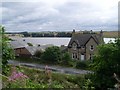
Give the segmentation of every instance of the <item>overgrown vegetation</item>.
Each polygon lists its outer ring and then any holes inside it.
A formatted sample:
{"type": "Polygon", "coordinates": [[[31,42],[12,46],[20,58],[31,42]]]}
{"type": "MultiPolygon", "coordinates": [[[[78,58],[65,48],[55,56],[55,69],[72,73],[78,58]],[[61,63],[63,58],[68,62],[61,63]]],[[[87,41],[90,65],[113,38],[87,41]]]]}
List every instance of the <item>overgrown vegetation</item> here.
{"type": "Polygon", "coordinates": [[[22,76],[25,75],[28,77],[29,78],[27,78],[23,80],[21,76],[21,78],[18,77],[14,79],[14,81],[9,80],[10,77],[13,72],[12,68],[13,68],[13,66],[11,67],[10,65],[10,69],[8,74],[6,75],[8,76],[3,76],[3,88],[83,88],[84,83],[85,79],[84,80],[84,75],[74,75],[64,74],[58,73],[54,73],[50,71],[48,73],[48,70],[45,71],[41,70],[34,69],[21,66],[17,66],[16,69],[20,74],[20,72],[23,73],[22,76]]]}
{"type": "Polygon", "coordinates": [[[43,53],[43,51],[42,50],[38,50],[36,51],[34,56],[40,58],[41,58],[41,57],[43,53]]]}
{"type": "Polygon", "coordinates": [[[88,61],[77,61],[76,66],[77,69],[89,69],[90,60],[88,61]]]}
{"type": "Polygon", "coordinates": [[[42,56],[42,59],[47,61],[48,62],[56,63],[60,61],[61,59],[61,53],[62,55],[60,48],[56,46],[51,46],[53,47],[48,47],[45,51],[42,56]]]}
{"type": "Polygon", "coordinates": [[[90,79],[92,83],[93,86],[98,90],[107,90],[109,88],[114,88],[114,86],[117,82],[114,77],[114,73],[116,73],[119,77],[120,75],[120,55],[119,57],[120,53],[120,39],[116,39],[115,42],[116,43],[112,43],[101,45],[100,45],[98,49],[98,53],[94,58],[92,64],[90,65],[92,70],[94,71],[94,74],[90,75],[90,79]]]}
{"type": "Polygon", "coordinates": [[[7,64],[9,59],[14,59],[14,55],[13,50],[9,45],[8,42],[9,44],[8,40],[9,42],[9,38],[4,35],[5,33],[5,28],[2,26],[0,26],[0,33],[2,36],[2,73],[5,74],[6,74],[8,69],[6,68],[8,68],[7,64]]]}
{"type": "Polygon", "coordinates": [[[45,51],[46,52],[42,52],[41,50],[36,51],[35,56],[36,57],[40,59],[35,61],[37,61],[45,64],[52,64],[50,63],[54,64],[68,67],[72,67],[80,69],[87,69],[88,67],[88,62],[87,61],[81,62],[83,61],[74,60],[72,59],[69,53],[70,52],[65,52],[63,53],[60,48],[61,47],[53,46],[52,47],[48,47],[45,51]]]}

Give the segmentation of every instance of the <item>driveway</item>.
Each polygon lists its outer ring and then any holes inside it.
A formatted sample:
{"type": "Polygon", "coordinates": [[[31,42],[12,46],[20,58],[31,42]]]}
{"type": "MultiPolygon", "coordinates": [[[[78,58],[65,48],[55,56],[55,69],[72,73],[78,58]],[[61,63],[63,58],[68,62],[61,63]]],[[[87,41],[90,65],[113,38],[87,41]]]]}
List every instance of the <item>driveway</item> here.
{"type": "MultiPolygon", "coordinates": [[[[50,65],[49,64],[48,69],[53,71],[54,72],[64,73],[69,74],[85,74],[92,73],[92,72],[87,70],[83,70],[71,68],[64,67],[58,66],[50,65]]],[[[14,65],[19,65],[33,68],[42,69],[44,70],[46,66],[47,65],[39,64],[33,63],[35,64],[31,63],[24,63],[19,61],[9,60],[8,63],[14,65]]]]}

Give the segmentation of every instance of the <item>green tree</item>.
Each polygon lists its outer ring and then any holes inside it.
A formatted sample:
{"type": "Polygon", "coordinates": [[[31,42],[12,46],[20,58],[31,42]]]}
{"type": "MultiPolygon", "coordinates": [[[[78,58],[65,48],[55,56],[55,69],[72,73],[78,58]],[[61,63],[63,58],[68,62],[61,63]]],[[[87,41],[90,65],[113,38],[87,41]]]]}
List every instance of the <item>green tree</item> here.
{"type": "Polygon", "coordinates": [[[5,74],[6,72],[6,71],[8,60],[13,59],[14,59],[14,55],[13,50],[10,46],[9,41],[8,43],[9,39],[9,38],[5,36],[5,28],[2,26],[0,26],[0,33],[2,37],[2,42],[1,40],[2,44],[2,70],[3,72],[1,73],[5,74]]]}
{"type": "Polygon", "coordinates": [[[98,54],[96,55],[95,56],[93,60],[93,63],[89,66],[91,66],[93,71],[94,71],[94,74],[90,77],[92,77],[91,81],[92,81],[97,89],[101,89],[101,90],[105,89],[106,90],[108,88],[113,88],[115,84],[116,83],[118,82],[114,79],[113,74],[116,73],[118,75],[120,75],[120,39],[116,39],[115,42],[116,43],[112,43],[101,45],[99,46],[98,50],[98,54]]]}
{"type": "Polygon", "coordinates": [[[41,58],[41,57],[43,53],[43,51],[42,50],[38,50],[35,52],[35,56],[39,58],[41,58]]]}
{"type": "Polygon", "coordinates": [[[45,52],[43,54],[42,59],[52,63],[56,63],[60,61],[61,59],[61,53],[62,55],[60,48],[56,46],[54,46],[46,48],[45,52]]]}
{"type": "Polygon", "coordinates": [[[88,67],[87,61],[77,61],[76,66],[77,69],[87,69],[88,67]]]}
{"type": "Polygon", "coordinates": [[[62,58],[61,63],[65,65],[70,65],[70,63],[72,59],[69,53],[67,52],[66,52],[62,54],[62,58]]]}

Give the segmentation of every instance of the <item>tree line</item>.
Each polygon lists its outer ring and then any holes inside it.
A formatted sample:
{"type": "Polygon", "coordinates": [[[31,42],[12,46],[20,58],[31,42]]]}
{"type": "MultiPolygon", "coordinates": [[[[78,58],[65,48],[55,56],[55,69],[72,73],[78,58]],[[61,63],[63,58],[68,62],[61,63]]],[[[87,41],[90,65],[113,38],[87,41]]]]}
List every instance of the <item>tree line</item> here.
{"type": "Polygon", "coordinates": [[[6,34],[14,34],[12,35],[17,34],[21,34],[25,36],[23,37],[71,37],[72,35],[72,33],[70,32],[22,32],[16,33],[12,32],[12,33],[7,32],[6,34]]]}

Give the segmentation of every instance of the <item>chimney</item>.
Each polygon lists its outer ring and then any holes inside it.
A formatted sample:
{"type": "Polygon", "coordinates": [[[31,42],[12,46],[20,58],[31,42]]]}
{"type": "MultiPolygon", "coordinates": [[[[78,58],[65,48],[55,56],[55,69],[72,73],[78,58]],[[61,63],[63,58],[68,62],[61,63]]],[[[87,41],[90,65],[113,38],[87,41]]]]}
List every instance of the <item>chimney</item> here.
{"type": "Polygon", "coordinates": [[[75,34],[75,29],[73,29],[72,36],[75,34]]]}
{"type": "Polygon", "coordinates": [[[103,35],[103,31],[101,29],[100,34],[101,35],[103,35]]]}
{"type": "Polygon", "coordinates": [[[101,29],[100,34],[100,42],[101,44],[104,43],[103,36],[103,31],[101,29]]]}
{"type": "Polygon", "coordinates": [[[91,30],[90,33],[91,34],[94,32],[91,30]]]}

